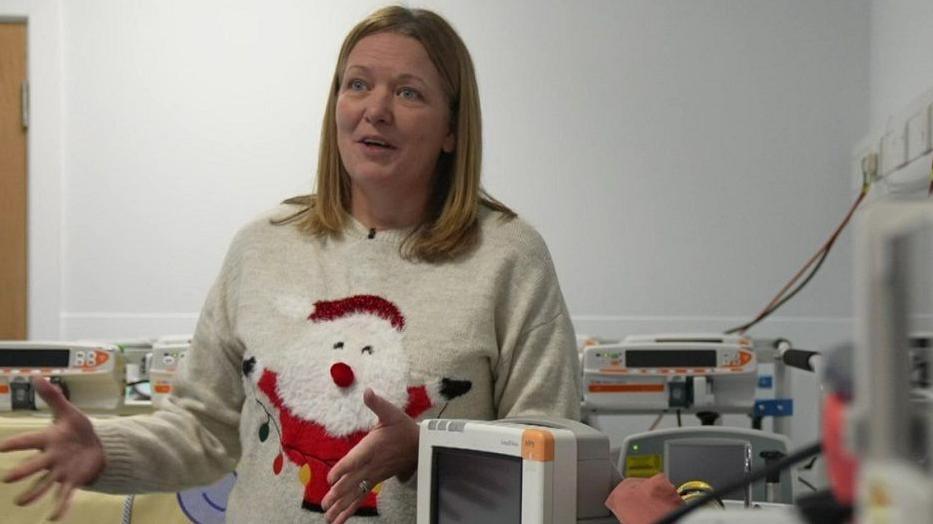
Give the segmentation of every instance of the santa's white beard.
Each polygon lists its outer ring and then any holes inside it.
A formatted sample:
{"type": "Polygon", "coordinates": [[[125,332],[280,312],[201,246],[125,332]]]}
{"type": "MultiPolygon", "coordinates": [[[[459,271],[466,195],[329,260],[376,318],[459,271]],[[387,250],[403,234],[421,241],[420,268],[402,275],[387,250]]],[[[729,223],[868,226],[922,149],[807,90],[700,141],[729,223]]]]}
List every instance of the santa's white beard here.
{"type": "Polygon", "coordinates": [[[367,387],[400,409],[404,409],[408,400],[409,369],[407,359],[403,352],[401,334],[394,330],[387,330],[368,319],[357,317],[330,322],[323,326],[317,326],[316,333],[302,344],[297,344],[267,363],[267,369],[278,374],[277,387],[279,397],[295,417],[321,424],[331,436],[343,436],[359,431],[367,431],[373,428],[379,419],[363,402],[363,393],[367,387]],[[344,389],[336,385],[331,375],[331,366],[340,361],[352,369],[355,381],[344,389]],[[343,350],[332,350],[335,339],[345,343],[343,350]],[[368,345],[374,348],[372,352],[363,352],[359,349],[368,345]]]}
{"type": "Polygon", "coordinates": [[[278,393],[284,404],[295,417],[321,424],[332,436],[343,436],[359,431],[370,430],[378,421],[377,417],[363,402],[363,393],[367,387],[399,408],[404,409],[407,402],[407,380],[401,380],[402,376],[407,377],[407,370],[397,366],[393,369],[363,369],[359,366],[351,366],[355,375],[355,381],[351,386],[344,388],[337,386],[330,375],[330,365],[308,367],[313,369],[301,369],[305,367],[297,364],[278,373],[278,393]]]}

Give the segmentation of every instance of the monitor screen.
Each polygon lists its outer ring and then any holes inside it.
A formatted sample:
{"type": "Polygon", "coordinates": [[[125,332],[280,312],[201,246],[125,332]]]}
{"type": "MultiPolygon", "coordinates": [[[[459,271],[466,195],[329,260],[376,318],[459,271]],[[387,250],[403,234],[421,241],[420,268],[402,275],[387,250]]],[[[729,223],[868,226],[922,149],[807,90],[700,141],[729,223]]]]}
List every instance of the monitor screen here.
{"type": "Polygon", "coordinates": [[[480,451],[439,447],[433,447],[431,506],[432,510],[431,524],[466,524],[471,523],[494,524],[517,524],[521,522],[522,480],[522,458],[480,451]]]}
{"type": "Polygon", "coordinates": [[[717,355],[715,350],[626,350],[625,355],[625,365],[630,368],[655,367],[717,367],[717,355]]]}
{"type": "MultiPolygon", "coordinates": [[[[676,487],[688,481],[699,480],[706,482],[716,489],[743,477],[749,473],[751,464],[751,447],[746,441],[725,439],[682,439],[668,441],[666,445],[665,462],[668,476],[672,484],[676,487]]],[[[744,500],[744,492],[740,489],[727,494],[724,498],[735,500],[744,500]]]]}
{"type": "Polygon", "coordinates": [[[0,352],[0,367],[9,368],[27,367],[40,368],[68,368],[70,353],[68,349],[2,349],[0,352]]]}

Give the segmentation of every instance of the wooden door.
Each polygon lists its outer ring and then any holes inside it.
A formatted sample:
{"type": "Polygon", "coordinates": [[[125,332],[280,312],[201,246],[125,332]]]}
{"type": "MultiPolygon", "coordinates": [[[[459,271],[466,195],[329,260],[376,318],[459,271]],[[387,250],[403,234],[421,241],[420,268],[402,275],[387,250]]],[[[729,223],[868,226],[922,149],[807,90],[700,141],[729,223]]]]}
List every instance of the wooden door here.
{"type": "Polygon", "coordinates": [[[26,127],[23,114],[24,97],[22,92],[27,77],[26,62],[26,23],[0,23],[0,340],[16,340],[25,339],[27,334],[26,316],[27,310],[27,218],[26,127]]]}

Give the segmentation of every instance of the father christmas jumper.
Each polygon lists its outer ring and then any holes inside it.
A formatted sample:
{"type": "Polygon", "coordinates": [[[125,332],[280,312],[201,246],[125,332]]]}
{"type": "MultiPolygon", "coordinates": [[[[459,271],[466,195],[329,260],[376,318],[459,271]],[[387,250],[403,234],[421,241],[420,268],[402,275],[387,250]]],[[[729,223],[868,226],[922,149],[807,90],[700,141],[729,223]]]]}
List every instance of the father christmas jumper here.
{"type": "MultiPolygon", "coordinates": [[[[578,364],[573,331],[547,248],[539,235],[527,223],[484,208],[480,213],[481,239],[476,249],[449,262],[433,263],[405,260],[398,249],[408,230],[370,231],[353,219],[338,239],[302,234],[293,224],[273,225],[269,220],[288,216],[300,208],[284,204],[242,228],[231,245],[218,278],[207,297],[187,356],[176,377],[167,407],[152,415],[94,422],[106,453],[107,467],[90,489],[115,493],[170,491],[210,484],[235,468],[237,477],[226,507],[226,522],[325,522],[320,503],[330,487],[325,478],[332,467],[376,425],[377,418],[362,402],[367,387],[417,420],[436,417],[490,420],[512,416],[546,415],[577,418],[579,402],[578,364]]],[[[414,523],[416,478],[404,483],[394,478],[372,487],[350,523],[414,523]]]]}

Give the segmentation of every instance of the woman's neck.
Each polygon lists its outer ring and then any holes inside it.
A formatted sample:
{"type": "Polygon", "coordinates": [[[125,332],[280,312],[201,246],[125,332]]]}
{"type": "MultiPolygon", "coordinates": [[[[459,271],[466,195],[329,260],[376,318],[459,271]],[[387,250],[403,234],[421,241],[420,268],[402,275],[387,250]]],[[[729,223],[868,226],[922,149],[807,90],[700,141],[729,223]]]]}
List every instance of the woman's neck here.
{"type": "Polygon", "coordinates": [[[365,227],[380,230],[402,229],[414,226],[422,222],[427,211],[428,203],[428,191],[399,191],[392,188],[365,188],[353,183],[351,187],[351,215],[365,227]]]}

